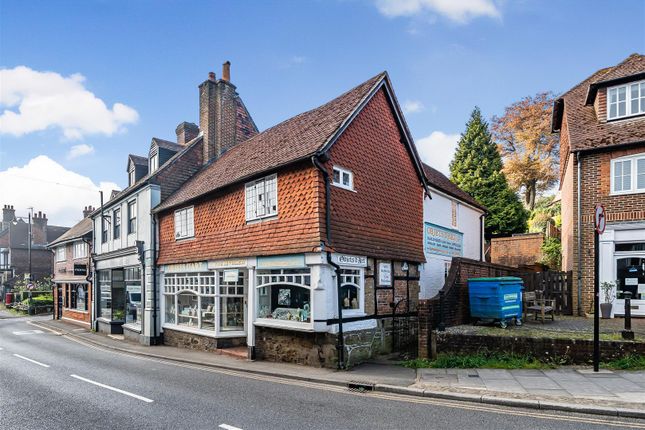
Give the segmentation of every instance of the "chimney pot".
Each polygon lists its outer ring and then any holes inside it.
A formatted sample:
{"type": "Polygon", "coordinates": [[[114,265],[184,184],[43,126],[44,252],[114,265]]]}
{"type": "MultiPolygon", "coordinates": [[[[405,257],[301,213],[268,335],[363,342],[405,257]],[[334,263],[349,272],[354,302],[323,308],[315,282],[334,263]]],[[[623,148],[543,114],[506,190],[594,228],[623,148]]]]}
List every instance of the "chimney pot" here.
{"type": "Polygon", "coordinates": [[[214,72],[209,72],[208,75],[208,80],[213,81],[217,80],[216,79],[215,74],[214,72]]]}
{"type": "Polygon", "coordinates": [[[230,82],[230,65],[231,65],[230,61],[225,61],[227,62],[223,63],[222,72],[222,80],[229,82],[230,82]]]}

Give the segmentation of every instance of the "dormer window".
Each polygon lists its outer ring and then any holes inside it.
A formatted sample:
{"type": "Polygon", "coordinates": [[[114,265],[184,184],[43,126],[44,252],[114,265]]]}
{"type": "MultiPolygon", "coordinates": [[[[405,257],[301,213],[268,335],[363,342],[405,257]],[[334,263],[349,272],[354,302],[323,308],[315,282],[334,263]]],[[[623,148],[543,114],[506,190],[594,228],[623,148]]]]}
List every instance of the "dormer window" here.
{"type": "Polygon", "coordinates": [[[136,180],[135,171],[134,165],[131,165],[128,173],[129,175],[129,186],[135,185],[134,184],[136,180]]]}
{"type": "Polygon", "coordinates": [[[607,93],[607,116],[608,120],[617,119],[636,115],[645,114],[645,81],[640,81],[619,86],[608,88],[607,93]]]}
{"type": "Polygon", "coordinates": [[[159,166],[159,157],[158,153],[155,153],[150,156],[149,168],[150,172],[151,173],[157,170],[159,166]]]}

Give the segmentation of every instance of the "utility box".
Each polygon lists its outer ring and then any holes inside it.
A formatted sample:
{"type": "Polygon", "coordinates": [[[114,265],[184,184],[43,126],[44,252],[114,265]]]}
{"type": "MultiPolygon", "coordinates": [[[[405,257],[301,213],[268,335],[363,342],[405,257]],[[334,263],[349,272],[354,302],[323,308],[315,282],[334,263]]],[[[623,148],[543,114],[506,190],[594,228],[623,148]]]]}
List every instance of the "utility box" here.
{"type": "Polygon", "coordinates": [[[517,325],[521,325],[522,305],[522,298],[523,282],[521,278],[513,277],[499,277],[495,278],[474,278],[468,280],[468,284],[471,318],[477,320],[490,320],[494,322],[498,322],[502,328],[506,327],[509,321],[513,320],[517,325]]]}

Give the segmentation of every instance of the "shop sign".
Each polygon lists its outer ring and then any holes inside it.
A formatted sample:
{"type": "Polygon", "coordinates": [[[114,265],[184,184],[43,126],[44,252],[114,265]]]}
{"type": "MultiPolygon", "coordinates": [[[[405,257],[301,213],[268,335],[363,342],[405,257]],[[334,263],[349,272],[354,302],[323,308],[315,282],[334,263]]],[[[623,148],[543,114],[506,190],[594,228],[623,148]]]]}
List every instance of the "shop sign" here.
{"type": "Polygon", "coordinates": [[[379,281],[378,286],[392,286],[392,276],[391,263],[381,262],[379,265],[379,281]]]}
{"type": "Polygon", "coordinates": [[[208,270],[208,266],[206,262],[193,262],[189,263],[184,263],[172,264],[163,266],[164,270],[164,273],[172,273],[195,272],[202,272],[208,270]]]}
{"type": "Polygon", "coordinates": [[[240,267],[247,267],[247,262],[246,258],[233,258],[231,259],[212,260],[208,262],[208,269],[214,269],[240,267]]]}
{"type": "Polygon", "coordinates": [[[293,255],[281,255],[275,256],[257,257],[257,269],[268,269],[291,268],[305,268],[305,258],[304,254],[297,254],[293,255]]]}
{"type": "Polygon", "coordinates": [[[87,265],[85,264],[74,264],[73,272],[74,276],[87,276],[87,265]]]}
{"type": "Polygon", "coordinates": [[[367,267],[367,257],[363,256],[350,255],[346,254],[332,254],[332,261],[337,264],[341,266],[360,267],[367,267]]]}
{"type": "Polygon", "coordinates": [[[223,277],[224,282],[237,282],[239,277],[239,270],[237,269],[229,269],[223,271],[223,277]]]}
{"type": "Polygon", "coordinates": [[[456,230],[446,228],[431,223],[425,222],[424,225],[424,246],[426,254],[431,254],[449,257],[461,257],[463,254],[463,233],[456,230]]]}

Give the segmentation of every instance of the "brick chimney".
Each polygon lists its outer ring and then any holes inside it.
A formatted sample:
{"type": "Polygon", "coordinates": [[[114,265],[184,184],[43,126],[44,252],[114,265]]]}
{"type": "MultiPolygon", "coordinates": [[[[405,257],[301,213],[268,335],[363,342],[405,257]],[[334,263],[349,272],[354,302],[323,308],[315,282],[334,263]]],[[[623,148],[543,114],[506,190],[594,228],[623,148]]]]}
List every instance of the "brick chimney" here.
{"type": "Polygon", "coordinates": [[[235,145],[258,133],[257,128],[236,91],[236,87],[230,82],[230,62],[223,63],[223,79],[216,80],[215,73],[210,72],[207,80],[199,86],[200,94],[200,113],[199,128],[203,135],[203,163],[207,164],[220,156],[235,145]]]}
{"type": "Polygon", "coordinates": [[[83,210],[83,218],[87,218],[95,209],[94,207],[90,205],[91,206],[85,206],[83,210]]]}
{"type": "Polygon", "coordinates": [[[47,244],[47,218],[45,214],[40,211],[33,215],[32,221],[33,225],[32,224],[33,243],[42,245],[47,244]]]}
{"type": "Polygon", "coordinates": [[[184,145],[198,136],[199,132],[199,128],[196,124],[187,122],[182,122],[177,126],[176,130],[177,140],[177,144],[184,145]]]}

